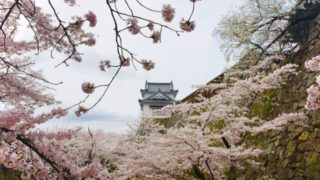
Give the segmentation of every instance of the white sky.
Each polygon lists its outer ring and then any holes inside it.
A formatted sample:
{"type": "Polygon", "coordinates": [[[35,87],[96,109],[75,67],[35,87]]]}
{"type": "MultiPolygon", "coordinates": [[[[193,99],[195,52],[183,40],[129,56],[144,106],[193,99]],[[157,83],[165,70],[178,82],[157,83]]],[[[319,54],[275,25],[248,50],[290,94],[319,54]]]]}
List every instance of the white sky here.
{"type": "MultiPolygon", "coordinates": [[[[96,108],[80,118],[78,118],[71,112],[67,117],[60,120],[52,120],[40,126],[44,128],[52,129],[80,126],[89,127],[92,129],[102,129],[109,132],[125,132],[128,128],[127,124],[136,122],[139,118],[140,109],[138,100],[141,96],[140,89],[144,88],[145,81],[164,82],[168,82],[173,81],[175,88],[179,90],[177,99],[181,99],[195,90],[191,86],[196,85],[204,84],[222,72],[226,66],[223,55],[219,48],[219,43],[217,39],[213,37],[213,31],[220,19],[224,15],[234,7],[242,3],[242,0],[203,0],[197,3],[194,19],[196,20],[196,28],[194,32],[190,33],[185,33],[178,37],[173,32],[165,31],[162,38],[162,43],[154,45],[150,39],[145,39],[140,36],[131,36],[124,33],[125,45],[141,58],[152,59],[156,64],[156,68],[151,71],[146,71],[138,67],[137,71],[132,67],[123,68],[116,80],[103,100],[96,108]]],[[[79,49],[84,54],[82,63],[71,63],[69,67],[62,66],[58,68],[53,67],[63,58],[57,54],[55,56],[55,60],[49,60],[48,56],[44,54],[36,57],[37,61],[39,62],[38,67],[43,69],[43,72],[46,78],[56,82],[63,81],[63,84],[55,87],[56,91],[54,93],[57,99],[63,101],[62,107],[69,106],[77,102],[85,96],[80,87],[83,81],[90,81],[96,84],[107,82],[112,75],[111,72],[102,72],[98,69],[99,61],[116,57],[113,27],[113,23],[110,18],[105,1],[90,1],[78,0],[79,6],[72,9],[57,4],[58,11],[62,18],[74,14],[83,14],[91,10],[97,15],[98,22],[96,27],[88,30],[93,31],[97,38],[97,44],[93,47],[79,49]]],[[[160,0],[151,1],[147,4],[155,9],[161,9],[163,3],[171,3],[176,9],[176,14],[175,21],[171,24],[177,27],[179,20],[183,17],[188,17],[192,5],[189,0],[160,0]]],[[[154,16],[151,14],[141,14],[150,17],[161,17],[160,15],[154,16]]],[[[148,2],[147,0],[141,2],[148,2]]]]}

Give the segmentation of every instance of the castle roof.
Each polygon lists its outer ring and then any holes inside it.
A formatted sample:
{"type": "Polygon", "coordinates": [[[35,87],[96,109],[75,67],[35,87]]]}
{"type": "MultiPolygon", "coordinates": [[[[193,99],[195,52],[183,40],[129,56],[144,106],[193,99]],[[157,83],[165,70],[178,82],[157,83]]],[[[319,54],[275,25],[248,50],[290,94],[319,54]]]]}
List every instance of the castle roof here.
{"type": "Polygon", "coordinates": [[[150,93],[154,94],[158,92],[160,92],[165,95],[168,96],[168,94],[173,94],[175,98],[176,94],[177,96],[178,90],[174,90],[173,84],[172,80],[171,82],[150,82],[146,81],[145,88],[140,90],[143,97],[144,97],[146,93],[150,93]]]}
{"type": "Polygon", "coordinates": [[[139,99],[139,101],[140,105],[144,104],[157,105],[162,106],[175,103],[175,98],[178,92],[178,90],[174,90],[173,84],[172,80],[171,82],[147,82],[146,80],[145,89],[141,89],[142,99],[139,99]]]}
{"type": "Polygon", "coordinates": [[[146,90],[150,92],[157,92],[159,90],[162,92],[171,92],[173,89],[173,83],[171,82],[167,83],[161,82],[163,83],[150,82],[146,82],[145,86],[145,90],[146,90]]]}

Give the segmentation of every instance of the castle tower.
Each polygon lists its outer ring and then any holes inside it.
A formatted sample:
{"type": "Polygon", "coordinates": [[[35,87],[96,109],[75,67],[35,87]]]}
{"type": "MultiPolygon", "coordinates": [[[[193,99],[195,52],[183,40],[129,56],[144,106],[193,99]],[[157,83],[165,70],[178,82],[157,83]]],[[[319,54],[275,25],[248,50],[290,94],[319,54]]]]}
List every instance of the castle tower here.
{"type": "Polygon", "coordinates": [[[142,99],[139,99],[139,103],[143,114],[145,116],[155,116],[155,110],[161,109],[162,107],[167,106],[165,105],[175,104],[176,100],[175,99],[178,92],[178,90],[174,90],[173,83],[171,82],[167,83],[163,83],[147,82],[146,80],[145,89],[144,89],[139,90],[141,91],[142,99]]]}

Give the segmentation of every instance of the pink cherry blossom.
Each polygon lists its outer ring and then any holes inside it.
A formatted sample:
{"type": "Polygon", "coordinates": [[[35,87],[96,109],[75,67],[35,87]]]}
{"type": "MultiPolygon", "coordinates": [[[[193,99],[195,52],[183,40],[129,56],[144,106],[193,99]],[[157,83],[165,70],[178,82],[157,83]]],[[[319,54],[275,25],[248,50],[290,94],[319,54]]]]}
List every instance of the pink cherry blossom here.
{"type": "Polygon", "coordinates": [[[89,11],[86,15],[85,13],[85,18],[89,21],[90,27],[95,27],[97,23],[97,18],[95,14],[91,11],[89,11]]]}
{"type": "Polygon", "coordinates": [[[154,68],[155,65],[154,62],[153,62],[150,60],[142,60],[141,62],[143,66],[143,68],[147,70],[148,71],[154,68]]]}
{"type": "Polygon", "coordinates": [[[163,7],[161,13],[162,11],[162,18],[167,22],[171,22],[173,20],[175,13],[175,9],[170,6],[172,5],[168,4],[167,4],[163,5],[163,7]]]}
{"type": "Polygon", "coordinates": [[[140,31],[140,26],[138,24],[138,20],[136,18],[132,18],[127,21],[128,27],[129,32],[130,32],[134,35],[138,34],[140,31]]]}
{"type": "Polygon", "coordinates": [[[320,71],[320,55],[313,57],[312,59],[305,62],[305,66],[308,70],[313,71],[320,71]]]}
{"type": "Polygon", "coordinates": [[[182,19],[180,22],[180,27],[183,31],[190,32],[194,30],[195,28],[195,23],[194,21],[186,20],[182,19]]]}
{"type": "Polygon", "coordinates": [[[81,86],[83,92],[88,94],[92,94],[94,92],[95,86],[93,83],[88,82],[84,82],[81,86]]]}
{"type": "Polygon", "coordinates": [[[157,31],[153,32],[153,34],[151,36],[152,40],[153,38],[153,43],[157,43],[161,41],[161,33],[158,31],[157,31]]]}

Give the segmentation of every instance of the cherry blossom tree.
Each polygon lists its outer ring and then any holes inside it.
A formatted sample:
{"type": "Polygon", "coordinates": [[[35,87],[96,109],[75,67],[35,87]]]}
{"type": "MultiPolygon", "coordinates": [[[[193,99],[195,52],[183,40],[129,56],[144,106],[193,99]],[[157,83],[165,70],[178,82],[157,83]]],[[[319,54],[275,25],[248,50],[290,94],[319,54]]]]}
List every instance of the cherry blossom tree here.
{"type": "MultiPolygon", "coordinates": [[[[296,112],[280,114],[276,118],[268,120],[255,117],[250,108],[258,96],[268,91],[282,88],[290,81],[293,76],[299,76],[300,66],[293,64],[286,64],[286,55],[303,48],[303,44],[298,43],[289,38],[294,23],[288,19],[292,13],[303,7],[319,2],[317,1],[279,1],[248,1],[247,6],[240,10],[240,14],[233,14],[231,18],[221,23],[233,24],[227,29],[222,29],[231,44],[235,42],[234,48],[242,48],[239,53],[258,52],[258,56],[253,56],[257,61],[251,66],[245,66],[244,70],[240,68],[232,68],[224,73],[224,78],[221,83],[214,83],[200,87],[198,96],[196,101],[185,102],[175,105],[166,107],[161,111],[170,112],[173,116],[163,119],[152,119],[142,118],[141,122],[117,151],[120,155],[121,161],[117,161],[120,172],[120,177],[136,179],[140,178],[153,179],[225,179],[225,173],[250,166],[263,171],[256,157],[266,152],[253,146],[247,146],[243,141],[246,134],[257,135],[270,131],[280,131],[289,124],[305,127],[307,123],[308,118],[304,112],[296,112]],[[248,7],[254,8],[248,12],[246,11],[248,7]],[[212,95],[204,97],[206,93],[212,95]]],[[[317,77],[316,84],[309,88],[306,109],[315,110],[319,108],[319,81],[317,77]]],[[[319,71],[319,57],[315,57],[304,65],[311,71],[319,71]]],[[[270,175],[269,179],[275,178],[270,175]]]]}
{"type": "Polygon", "coordinates": [[[229,60],[247,59],[251,56],[251,61],[256,64],[258,60],[263,60],[265,57],[278,54],[285,55],[289,54],[303,48],[303,46],[308,41],[306,40],[308,28],[306,28],[313,19],[317,16],[319,1],[317,0],[270,0],[247,0],[243,6],[225,16],[216,29],[215,32],[223,42],[221,48],[229,60]]]}
{"type": "MultiPolygon", "coordinates": [[[[23,180],[34,178],[38,179],[81,178],[91,177],[105,179],[110,178],[107,168],[103,170],[103,164],[99,158],[93,158],[94,141],[93,134],[89,131],[92,142],[87,154],[75,154],[75,145],[72,145],[72,141],[84,135],[78,135],[78,130],[62,130],[52,133],[34,129],[35,125],[40,124],[54,118],[64,117],[68,111],[77,107],[75,112],[78,117],[95,107],[99,103],[106,93],[122,68],[130,65],[141,64],[144,69],[149,70],[153,69],[155,65],[151,60],[138,58],[123,42],[122,36],[126,32],[150,39],[154,43],[160,43],[163,31],[170,31],[178,35],[194,30],[195,24],[193,17],[197,0],[190,0],[191,11],[187,18],[183,18],[176,29],[169,24],[175,17],[175,9],[170,4],[166,4],[156,10],[147,6],[139,0],[126,0],[122,1],[112,0],[105,0],[106,7],[114,23],[114,34],[116,45],[117,59],[109,60],[102,60],[98,68],[102,71],[106,71],[111,68],[116,68],[115,73],[111,80],[105,84],[97,85],[92,82],[84,82],[80,88],[87,96],[72,106],[63,108],[60,102],[56,101],[52,95],[47,94],[47,90],[62,83],[50,81],[42,76],[41,72],[33,70],[33,65],[38,62],[33,60],[31,54],[50,53],[52,59],[56,53],[65,56],[56,65],[56,69],[63,65],[69,66],[71,61],[82,62],[82,54],[79,49],[83,46],[94,46],[96,42],[96,36],[85,27],[86,23],[90,28],[94,28],[99,21],[92,9],[84,14],[78,14],[71,17],[65,17],[56,6],[56,2],[49,0],[45,2],[49,9],[44,11],[43,2],[32,0],[8,0],[0,3],[0,103],[7,107],[0,110],[0,131],[1,135],[0,152],[0,163],[6,167],[21,172],[23,180]],[[135,10],[137,6],[142,7],[145,11],[152,12],[161,17],[163,21],[136,15],[135,10]],[[98,88],[104,89],[99,98],[91,105],[87,107],[83,105],[98,88]],[[32,38],[22,38],[17,35],[22,31],[31,32],[32,38]],[[88,161],[82,161],[89,153],[88,161]],[[45,112],[44,107],[49,110],[45,112]]],[[[76,8],[76,0],[64,0],[65,5],[76,8]]],[[[77,140],[84,145],[85,140],[77,140]]]]}
{"type": "MultiPolygon", "coordinates": [[[[68,18],[62,16],[58,9],[55,8],[55,2],[49,1],[47,2],[51,12],[46,12],[41,8],[41,4],[36,1],[31,1],[27,0],[17,1],[7,1],[1,4],[1,23],[0,27],[1,33],[1,51],[3,55],[1,58],[2,62],[10,68],[15,68],[15,64],[11,62],[11,56],[16,54],[17,62],[26,57],[20,55],[24,55],[28,52],[32,52],[36,51],[37,54],[41,52],[50,51],[52,58],[56,52],[64,54],[65,58],[58,62],[56,67],[63,65],[69,66],[69,62],[73,60],[78,62],[82,62],[82,54],[78,49],[82,46],[94,46],[96,41],[94,34],[85,31],[84,23],[88,23],[89,27],[95,27],[98,22],[95,14],[91,11],[83,15],[76,15],[71,17],[68,22],[68,18]],[[33,34],[33,39],[23,40],[16,38],[17,30],[30,30],[33,34]]],[[[168,26],[175,16],[175,9],[169,4],[165,4],[157,10],[147,6],[139,0],[126,1],[114,1],[106,0],[106,7],[110,14],[114,23],[114,28],[116,47],[116,51],[118,55],[118,62],[116,60],[102,60],[99,67],[101,71],[105,71],[109,68],[115,68],[116,70],[113,78],[108,83],[104,84],[96,85],[90,82],[84,82],[82,85],[82,91],[89,95],[82,100],[68,109],[75,107],[84,103],[91,95],[95,89],[104,88],[104,91],[94,104],[86,108],[80,105],[77,113],[78,115],[87,111],[95,107],[105,94],[114,80],[120,69],[131,64],[135,67],[135,63],[141,64],[146,70],[151,70],[155,65],[151,60],[143,59],[138,59],[136,55],[123,43],[122,34],[128,32],[133,35],[139,35],[143,38],[151,39],[153,43],[160,43],[162,32],[166,30],[179,35],[184,32],[191,32],[195,27],[195,23],[193,16],[196,4],[200,0],[190,0],[192,5],[191,12],[187,18],[182,18],[179,25],[181,29],[168,26]],[[162,17],[163,22],[155,20],[151,18],[136,15],[135,10],[138,6],[146,11],[151,12],[162,17]]],[[[40,79],[46,83],[55,84],[60,84],[49,82],[48,80],[29,74],[30,77],[40,79]]],[[[70,6],[76,8],[76,1],[66,1],[64,2],[70,6]]],[[[28,73],[25,70],[20,72],[28,73]]]]}
{"type": "Polygon", "coordinates": [[[304,122],[307,118],[303,113],[299,113],[281,114],[276,118],[270,121],[266,121],[250,115],[250,106],[258,94],[273,89],[281,88],[289,81],[292,76],[299,75],[296,70],[298,66],[293,64],[289,64],[281,66],[273,60],[279,58],[271,57],[246,71],[238,70],[231,72],[227,81],[220,84],[211,84],[200,87],[200,91],[215,92],[211,98],[205,98],[201,97],[201,93],[198,101],[191,103],[187,102],[175,105],[165,107],[162,111],[171,112],[172,117],[164,120],[158,119],[143,118],[139,125],[130,135],[125,143],[119,146],[117,152],[121,152],[119,168],[125,178],[144,178],[155,179],[159,178],[174,179],[180,178],[189,179],[194,177],[200,179],[224,179],[226,171],[232,171],[232,169],[250,165],[254,168],[260,168],[260,164],[253,159],[264,153],[264,149],[259,149],[255,147],[248,147],[241,143],[246,133],[250,133],[255,135],[269,131],[278,131],[290,123],[294,123],[303,126],[304,122]],[[174,121],[174,125],[167,127],[163,124],[166,121],[174,121]]]}
{"type": "MultiPolygon", "coordinates": [[[[225,72],[227,79],[220,83],[216,83],[200,87],[200,95],[194,103],[186,102],[166,107],[161,110],[172,115],[166,120],[172,121],[170,125],[160,119],[148,119],[141,116],[141,122],[125,136],[120,136],[98,132],[85,131],[78,129],[49,132],[35,129],[35,125],[40,124],[54,118],[64,118],[69,111],[75,109],[75,115],[80,116],[94,108],[105,95],[119,73],[124,67],[140,65],[147,70],[154,69],[155,63],[147,58],[140,58],[127,47],[123,38],[125,33],[149,39],[153,43],[160,43],[164,30],[178,35],[194,30],[195,24],[193,17],[196,5],[201,0],[190,0],[191,12],[179,22],[178,27],[170,24],[175,17],[176,9],[169,4],[165,4],[157,9],[147,6],[140,0],[106,0],[105,4],[113,23],[114,36],[117,59],[104,58],[97,68],[104,72],[114,68],[114,74],[109,82],[98,85],[91,81],[84,81],[80,88],[87,95],[77,103],[69,107],[63,107],[47,90],[61,83],[45,79],[39,71],[33,70],[32,66],[35,62],[29,54],[49,52],[52,57],[57,53],[64,56],[55,67],[70,66],[72,61],[80,62],[84,60],[79,48],[83,46],[95,46],[96,38],[85,25],[94,28],[99,21],[92,9],[83,14],[67,18],[61,14],[52,0],[47,1],[50,12],[44,11],[39,2],[34,0],[11,0],[0,3],[0,102],[7,107],[0,110],[0,164],[21,174],[21,179],[140,179],[189,179],[193,178],[204,179],[224,179],[224,173],[248,164],[255,168],[261,168],[255,158],[264,153],[263,149],[249,147],[242,143],[245,134],[250,133],[255,135],[269,131],[278,131],[291,122],[303,125],[307,118],[304,113],[281,114],[272,120],[266,121],[250,114],[250,108],[257,96],[265,91],[282,88],[294,76],[299,76],[298,65],[292,64],[283,65],[282,61],[286,58],[286,54],[301,48],[298,43],[283,41],[291,26],[288,18],[291,12],[305,5],[302,1],[282,1],[248,0],[246,5],[237,13],[225,18],[217,29],[221,36],[227,40],[226,45],[232,48],[240,48],[241,53],[259,52],[255,58],[263,60],[243,70],[237,69],[225,72]],[[162,20],[158,20],[138,15],[135,10],[136,6],[159,16],[162,20]],[[19,30],[28,30],[33,34],[31,39],[22,39],[17,37],[19,30]],[[97,89],[102,89],[102,94],[90,105],[87,100],[92,98],[97,89]],[[208,98],[201,94],[213,94],[208,98]],[[50,110],[45,111],[43,106],[50,110]]],[[[319,109],[319,85],[313,85],[308,91],[307,109],[319,109]]],[[[313,71],[318,71],[319,58],[316,57],[306,63],[306,67],[313,71]]],[[[71,8],[77,8],[75,0],[63,0],[71,8]]]]}

